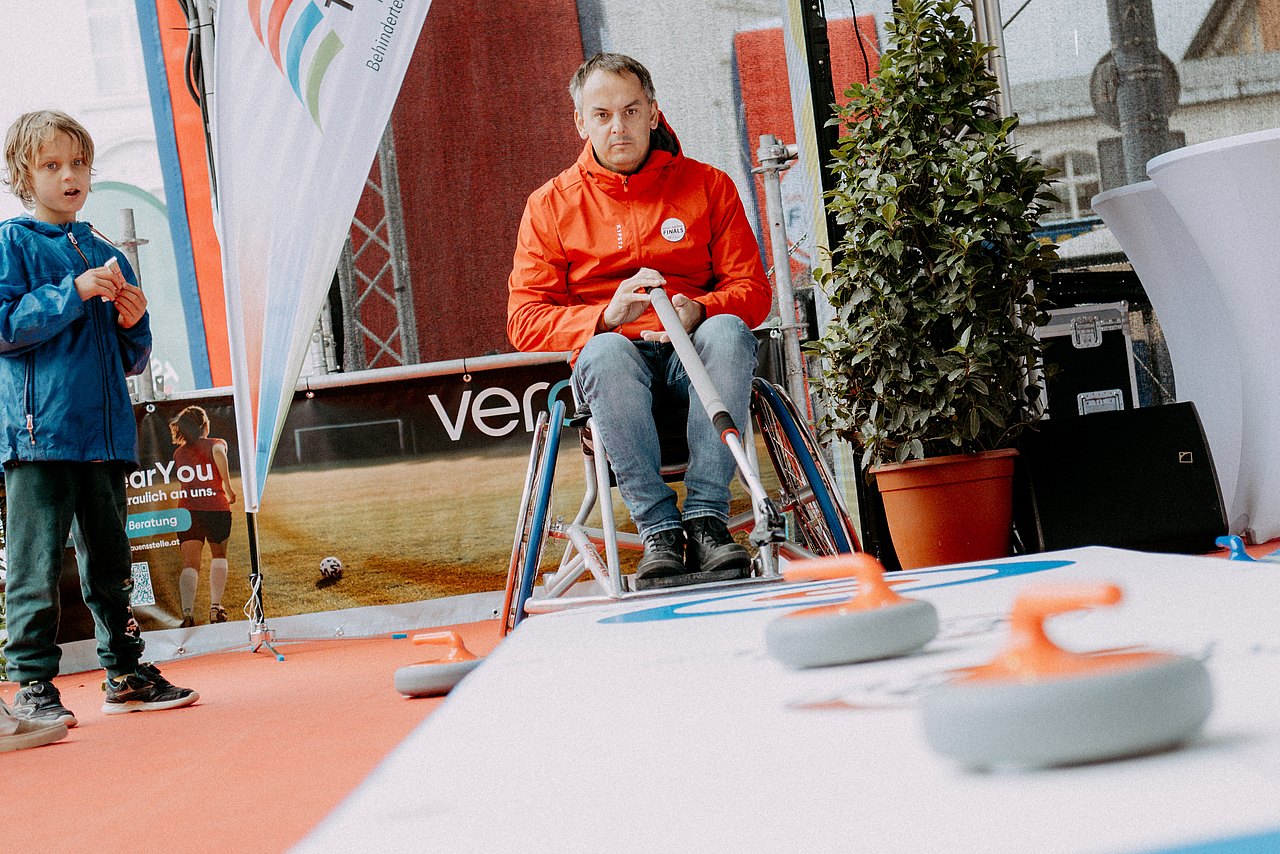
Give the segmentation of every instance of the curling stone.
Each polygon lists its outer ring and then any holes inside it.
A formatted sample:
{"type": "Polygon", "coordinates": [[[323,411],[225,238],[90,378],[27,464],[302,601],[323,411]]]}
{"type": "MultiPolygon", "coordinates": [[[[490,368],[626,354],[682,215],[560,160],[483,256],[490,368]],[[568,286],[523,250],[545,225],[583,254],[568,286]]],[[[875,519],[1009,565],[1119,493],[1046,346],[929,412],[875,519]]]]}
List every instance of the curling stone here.
{"type": "Polygon", "coordinates": [[[1016,600],[1011,617],[1012,638],[1006,647],[991,663],[970,669],[922,697],[921,708],[926,739],[935,750],[970,767],[985,768],[1004,766],[1045,767],[1119,758],[1172,747],[1196,735],[1211,711],[1212,695],[1208,673],[1198,660],[1166,653],[1124,651],[1070,652],[1055,645],[1044,632],[1044,620],[1049,616],[1079,609],[1119,603],[1122,592],[1114,584],[1065,588],[1047,588],[1025,592],[1016,600]]]}
{"type": "Polygon", "coordinates": [[[394,686],[397,691],[410,697],[437,696],[446,694],[482,661],[467,650],[457,632],[449,630],[415,635],[412,640],[414,644],[448,646],[446,653],[440,658],[398,668],[394,676],[394,686]]]}
{"type": "Polygon", "coordinates": [[[794,669],[854,663],[904,655],[919,649],[936,636],[939,626],[937,613],[932,603],[898,596],[885,581],[881,563],[867,553],[854,553],[791,563],[783,573],[787,581],[829,580],[853,576],[857,581],[857,594],[846,602],[797,610],[772,621],[765,630],[766,648],[771,656],[794,669]]]}

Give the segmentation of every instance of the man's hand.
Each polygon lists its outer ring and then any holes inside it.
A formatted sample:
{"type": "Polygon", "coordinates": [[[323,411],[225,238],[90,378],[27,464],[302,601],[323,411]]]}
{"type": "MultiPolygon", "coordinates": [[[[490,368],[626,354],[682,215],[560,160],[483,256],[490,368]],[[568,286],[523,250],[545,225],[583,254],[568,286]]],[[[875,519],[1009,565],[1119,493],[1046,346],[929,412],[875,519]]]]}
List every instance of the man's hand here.
{"type": "MultiPolygon", "coordinates": [[[[686,332],[691,333],[706,317],[705,306],[683,294],[677,294],[671,297],[671,303],[681,321],[686,332]]],[[[645,341],[666,342],[670,341],[670,335],[664,331],[644,331],[640,334],[645,341]]]]}
{"type": "Polygon", "coordinates": [[[639,318],[650,304],[650,297],[645,289],[664,285],[667,281],[660,273],[650,268],[641,268],[636,274],[620,283],[598,324],[598,332],[612,331],[639,318]]]}
{"type": "Polygon", "coordinates": [[[145,313],[147,308],[147,299],[141,289],[126,283],[115,296],[115,301],[118,314],[117,322],[123,328],[127,329],[133,327],[142,317],[145,313]]]}
{"type": "Polygon", "coordinates": [[[90,269],[76,277],[74,283],[78,294],[82,301],[86,301],[95,296],[101,297],[105,301],[110,301],[115,299],[120,286],[119,280],[107,267],[98,267],[90,269]]]}

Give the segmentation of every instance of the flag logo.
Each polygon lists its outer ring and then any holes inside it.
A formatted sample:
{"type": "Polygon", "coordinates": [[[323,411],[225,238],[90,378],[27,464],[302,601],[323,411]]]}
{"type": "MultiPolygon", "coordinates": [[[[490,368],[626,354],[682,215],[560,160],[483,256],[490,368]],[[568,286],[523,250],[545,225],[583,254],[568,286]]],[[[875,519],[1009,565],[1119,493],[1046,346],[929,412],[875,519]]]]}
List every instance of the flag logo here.
{"type": "Polygon", "coordinates": [[[269,51],[277,67],[289,83],[298,99],[307,109],[317,127],[321,127],[319,103],[322,84],[333,61],[344,46],[336,32],[326,24],[324,14],[313,0],[247,0],[249,16],[258,39],[269,51]],[[268,8],[265,25],[263,19],[264,6],[268,8]]]}

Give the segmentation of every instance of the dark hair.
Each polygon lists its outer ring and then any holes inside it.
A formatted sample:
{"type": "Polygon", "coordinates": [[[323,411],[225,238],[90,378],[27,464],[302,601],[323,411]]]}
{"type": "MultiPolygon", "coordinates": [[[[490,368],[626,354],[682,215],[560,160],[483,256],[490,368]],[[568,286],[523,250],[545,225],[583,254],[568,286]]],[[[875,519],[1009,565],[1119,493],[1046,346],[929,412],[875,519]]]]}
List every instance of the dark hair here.
{"type": "Polygon", "coordinates": [[[192,405],[182,410],[170,424],[172,438],[175,443],[185,444],[199,440],[208,429],[209,423],[207,413],[202,407],[192,405]]]}
{"type": "Polygon", "coordinates": [[[629,73],[633,74],[638,78],[647,101],[655,101],[656,93],[651,75],[644,65],[632,58],[623,54],[599,52],[587,59],[575,72],[569,85],[569,91],[574,103],[575,109],[581,110],[581,98],[583,88],[588,77],[593,71],[602,70],[616,74],[629,73]]]}

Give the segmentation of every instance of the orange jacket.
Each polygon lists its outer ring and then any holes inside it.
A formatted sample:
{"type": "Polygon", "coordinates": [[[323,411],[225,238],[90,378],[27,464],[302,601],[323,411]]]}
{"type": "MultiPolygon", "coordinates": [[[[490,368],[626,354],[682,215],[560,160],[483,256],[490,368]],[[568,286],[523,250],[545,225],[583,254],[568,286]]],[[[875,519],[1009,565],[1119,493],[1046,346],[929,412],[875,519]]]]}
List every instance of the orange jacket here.
{"type": "MultiPolygon", "coordinates": [[[[758,245],[733,181],[722,171],[684,156],[664,117],[653,134],[651,152],[641,169],[629,176],[612,172],[597,164],[589,139],[575,164],[534,192],[529,198],[521,221],[509,287],[507,336],[520,351],[572,351],[574,356],[596,332],[597,322],[620,283],[647,266],[664,275],[668,295],[684,294],[704,304],[707,317],[731,312],[754,328],[766,318],[771,306],[771,290],[760,259],[758,245]]],[[[662,329],[652,307],[638,319],[616,330],[634,340],[644,331],[662,329]]]]}

